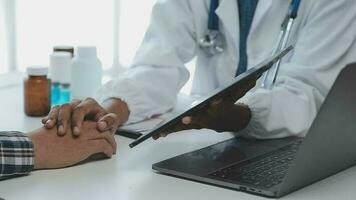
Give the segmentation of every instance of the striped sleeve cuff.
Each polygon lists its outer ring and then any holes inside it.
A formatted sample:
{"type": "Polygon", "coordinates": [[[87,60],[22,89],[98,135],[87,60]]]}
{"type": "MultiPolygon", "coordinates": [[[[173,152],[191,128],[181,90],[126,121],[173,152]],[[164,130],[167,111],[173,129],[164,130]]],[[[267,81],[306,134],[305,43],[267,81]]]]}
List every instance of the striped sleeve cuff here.
{"type": "Polygon", "coordinates": [[[21,175],[27,174],[33,170],[34,166],[34,150],[32,141],[26,136],[22,133],[18,132],[0,132],[0,180],[3,179],[8,178],[12,176],[21,175]]]}

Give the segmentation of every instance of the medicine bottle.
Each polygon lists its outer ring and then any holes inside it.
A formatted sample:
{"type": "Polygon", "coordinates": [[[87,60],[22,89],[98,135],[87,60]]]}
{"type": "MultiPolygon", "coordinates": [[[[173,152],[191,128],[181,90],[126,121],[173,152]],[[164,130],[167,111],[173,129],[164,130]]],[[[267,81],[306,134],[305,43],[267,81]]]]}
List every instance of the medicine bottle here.
{"type": "Polygon", "coordinates": [[[77,49],[77,54],[73,59],[71,65],[71,90],[73,99],[84,99],[88,97],[94,97],[96,92],[100,88],[102,81],[102,66],[101,62],[97,56],[97,51],[96,47],[92,46],[79,46],[77,49]]]}
{"type": "Polygon", "coordinates": [[[54,52],[54,53],[50,55],[50,65],[49,72],[52,83],[51,99],[52,105],[59,105],[70,102],[70,95],[69,91],[70,83],[70,68],[72,57],[71,59],[71,54],[67,52],[54,52]]]}
{"type": "Polygon", "coordinates": [[[51,108],[51,80],[47,78],[48,68],[40,66],[31,66],[27,68],[28,78],[24,82],[24,106],[25,114],[29,116],[44,116],[48,114],[51,108]]]}
{"type": "MultiPolygon", "coordinates": [[[[51,92],[57,93],[55,92],[59,92],[59,95],[56,95],[60,98],[58,100],[54,99],[52,94],[52,105],[69,103],[71,99],[70,80],[70,62],[68,68],[66,67],[65,71],[66,71],[63,76],[61,76],[63,80],[61,81],[59,85],[58,84],[52,83],[53,89],[55,89],[51,92]]],[[[74,48],[73,46],[65,45],[54,46],[53,51],[54,53],[63,52],[71,53],[70,54],[71,60],[74,56],[74,48]]],[[[52,81],[53,82],[55,82],[54,81],[51,77],[52,81]]]]}
{"type": "Polygon", "coordinates": [[[70,53],[72,59],[74,56],[74,48],[73,46],[69,46],[63,45],[61,46],[54,46],[53,48],[53,52],[66,52],[70,53]]]}

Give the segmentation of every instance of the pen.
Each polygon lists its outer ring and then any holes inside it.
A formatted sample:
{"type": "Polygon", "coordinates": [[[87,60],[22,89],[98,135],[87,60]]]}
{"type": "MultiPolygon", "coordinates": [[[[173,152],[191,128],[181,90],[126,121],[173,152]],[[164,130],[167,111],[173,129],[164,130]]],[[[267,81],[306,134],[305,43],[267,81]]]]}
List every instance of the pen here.
{"type": "Polygon", "coordinates": [[[118,129],[115,134],[125,137],[133,139],[137,139],[142,136],[142,133],[141,133],[134,131],[126,129],[118,129]]]}

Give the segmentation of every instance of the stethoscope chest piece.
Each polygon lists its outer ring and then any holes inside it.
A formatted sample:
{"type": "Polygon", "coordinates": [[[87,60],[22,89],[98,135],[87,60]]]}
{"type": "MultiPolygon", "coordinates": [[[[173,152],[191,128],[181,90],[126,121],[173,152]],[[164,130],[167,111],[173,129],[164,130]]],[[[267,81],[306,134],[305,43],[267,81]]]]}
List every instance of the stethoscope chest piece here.
{"type": "Polygon", "coordinates": [[[206,55],[210,57],[223,52],[224,50],[224,42],[225,42],[219,30],[219,22],[218,17],[215,11],[218,7],[219,3],[219,0],[211,0],[210,4],[207,28],[208,28],[205,34],[198,42],[199,46],[206,55]]]}
{"type": "Polygon", "coordinates": [[[221,34],[218,30],[208,30],[206,35],[199,41],[199,45],[204,52],[209,56],[214,56],[214,55],[222,53],[224,50],[224,46],[223,48],[224,42],[223,38],[221,34]]]}

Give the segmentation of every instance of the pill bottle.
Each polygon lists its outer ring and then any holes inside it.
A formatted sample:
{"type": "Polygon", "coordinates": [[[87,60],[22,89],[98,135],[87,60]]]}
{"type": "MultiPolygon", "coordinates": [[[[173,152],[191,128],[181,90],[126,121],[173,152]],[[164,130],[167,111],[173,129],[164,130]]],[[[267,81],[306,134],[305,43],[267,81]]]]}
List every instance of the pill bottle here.
{"type": "Polygon", "coordinates": [[[88,97],[94,97],[96,92],[100,88],[102,81],[102,65],[100,61],[97,56],[97,50],[95,46],[80,46],[77,48],[77,52],[71,63],[71,93],[73,99],[84,99],[88,97]]]}
{"type": "Polygon", "coordinates": [[[55,52],[50,55],[50,61],[49,72],[50,78],[52,82],[52,87],[51,96],[52,106],[57,105],[59,105],[70,102],[70,95],[69,91],[70,83],[70,68],[72,57],[71,59],[71,54],[63,51],[64,52],[55,52]]]}
{"type": "Polygon", "coordinates": [[[70,54],[73,59],[74,55],[74,48],[73,46],[61,45],[57,45],[59,46],[54,46],[53,48],[53,52],[66,52],[70,53],[70,54]]]}
{"type": "MultiPolygon", "coordinates": [[[[65,69],[66,73],[65,73],[61,76],[62,80],[59,85],[58,90],[56,90],[58,85],[59,84],[53,84],[52,82],[52,86],[55,86],[54,90],[55,89],[54,93],[58,91],[59,91],[58,100],[59,101],[52,99],[52,103],[55,104],[63,104],[68,103],[71,101],[71,97],[70,80],[70,62],[69,64],[69,68],[65,67],[65,69]]],[[[74,56],[74,47],[69,45],[58,45],[53,47],[53,52],[56,53],[61,52],[65,52],[70,53],[71,60],[74,56]]],[[[54,80],[51,77],[52,81],[54,80]]]]}
{"type": "Polygon", "coordinates": [[[39,117],[40,116],[44,116],[48,114],[51,108],[51,80],[47,78],[48,71],[48,67],[38,66],[31,66],[27,68],[28,78],[24,82],[24,110],[26,115],[31,116],[39,117]]]}

